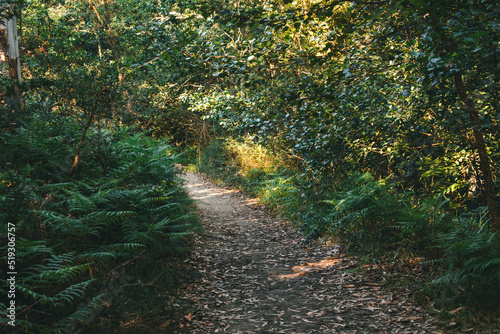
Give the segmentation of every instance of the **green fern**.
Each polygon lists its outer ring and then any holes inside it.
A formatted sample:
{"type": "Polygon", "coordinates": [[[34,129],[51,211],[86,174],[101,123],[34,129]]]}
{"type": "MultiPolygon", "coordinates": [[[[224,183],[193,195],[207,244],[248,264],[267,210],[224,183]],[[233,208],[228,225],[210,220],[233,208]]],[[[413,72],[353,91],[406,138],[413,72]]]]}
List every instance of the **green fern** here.
{"type": "Polygon", "coordinates": [[[454,220],[454,226],[449,232],[440,234],[439,238],[444,252],[443,263],[447,265],[448,269],[446,273],[432,281],[430,285],[450,288],[450,291],[462,291],[452,296],[452,300],[458,301],[476,306],[488,304],[492,308],[500,308],[500,251],[496,241],[496,233],[493,233],[488,225],[488,220],[485,214],[485,208],[480,208],[475,211],[467,213],[454,220]]]}
{"type": "Polygon", "coordinates": [[[76,332],[78,328],[84,325],[88,326],[91,321],[100,313],[103,307],[102,306],[103,301],[106,297],[106,293],[102,293],[95,296],[89,301],[82,306],[73,313],[59,321],[53,325],[57,332],[72,333],[76,332]]]}
{"type": "Polygon", "coordinates": [[[96,281],[96,279],[91,279],[86,281],[77,283],[70,286],[54,295],[51,299],[54,304],[54,306],[63,305],[64,302],[71,304],[82,299],[85,295],[85,291],[88,287],[92,285],[92,283],[96,281]]]}
{"type": "MultiPolygon", "coordinates": [[[[42,333],[66,331],[70,334],[98,315],[103,309],[100,304],[104,299],[110,303],[117,297],[117,289],[114,284],[117,268],[124,270],[118,275],[146,281],[164,270],[164,265],[157,265],[157,261],[168,261],[168,256],[177,256],[188,249],[186,242],[195,227],[196,222],[188,211],[192,203],[176,181],[174,162],[170,157],[171,149],[169,145],[138,135],[130,137],[124,133],[117,135],[118,140],[109,142],[109,157],[107,174],[73,174],[73,180],[63,177],[52,180],[32,180],[25,176],[33,172],[34,168],[20,169],[25,175],[14,171],[8,176],[15,187],[0,186],[0,218],[17,223],[16,228],[17,254],[22,264],[22,270],[18,275],[18,314],[24,314],[18,323],[23,328],[42,333]]],[[[135,298],[134,306],[147,298],[137,291],[128,291],[127,298],[135,298]]],[[[3,280],[0,284],[3,292],[6,284],[3,280]]],[[[84,161],[91,166],[91,157],[84,161]]],[[[45,156],[48,160],[52,156],[46,152],[45,156]]]]}

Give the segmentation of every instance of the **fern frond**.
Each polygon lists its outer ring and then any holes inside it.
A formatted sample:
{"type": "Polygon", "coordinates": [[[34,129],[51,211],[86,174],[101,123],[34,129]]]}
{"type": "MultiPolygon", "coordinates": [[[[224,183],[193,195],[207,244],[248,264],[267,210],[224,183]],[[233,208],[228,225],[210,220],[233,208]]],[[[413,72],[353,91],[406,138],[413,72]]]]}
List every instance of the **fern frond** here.
{"type": "Polygon", "coordinates": [[[90,320],[96,317],[103,309],[102,302],[106,294],[102,293],[92,298],[93,299],[73,313],[56,323],[54,327],[56,328],[63,329],[67,333],[72,333],[76,332],[80,324],[88,324],[90,320]]]}
{"type": "Polygon", "coordinates": [[[68,209],[70,213],[84,213],[96,209],[96,206],[94,202],[91,197],[84,196],[82,193],[75,191],[71,191],[67,193],[70,197],[70,204],[69,209],[68,209]]]}
{"type": "Polygon", "coordinates": [[[97,260],[101,261],[102,260],[106,260],[110,258],[116,258],[117,254],[114,253],[109,251],[91,251],[93,252],[84,253],[77,256],[78,261],[79,260],[97,260]]]}
{"type": "Polygon", "coordinates": [[[30,288],[26,287],[24,284],[20,284],[16,286],[16,289],[23,293],[27,298],[31,298],[36,301],[40,301],[42,305],[43,304],[47,303],[52,301],[52,299],[46,295],[42,293],[39,293],[30,288]]]}
{"type": "Polygon", "coordinates": [[[40,279],[55,279],[61,281],[71,281],[76,279],[81,276],[84,272],[88,271],[92,263],[86,263],[81,265],[71,266],[67,266],[62,268],[54,269],[49,269],[43,270],[40,274],[40,279]]]}
{"type": "Polygon", "coordinates": [[[96,281],[96,279],[91,279],[86,281],[85,281],[72,285],[56,294],[50,299],[57,305],[61,304],[65,301],[72,304],[75,300],[83,298],[85,291],[92,283],[96,281]]]}
{"type": "Polygon", "coordinates": [[[143,248],[145,247],[142,243],[138,243],[130,242],[128,243],[120,243],[107,245],[107,248],[113,250],[122,250],[135,251],[139,249],[139,248],[143,248]]]}

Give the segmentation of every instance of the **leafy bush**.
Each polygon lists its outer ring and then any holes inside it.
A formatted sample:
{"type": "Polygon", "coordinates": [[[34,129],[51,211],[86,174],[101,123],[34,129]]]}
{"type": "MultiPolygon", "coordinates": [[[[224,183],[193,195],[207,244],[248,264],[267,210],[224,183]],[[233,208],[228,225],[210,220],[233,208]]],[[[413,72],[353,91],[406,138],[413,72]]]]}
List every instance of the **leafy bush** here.
{"type": "Polygon", "coordinates": [[[337,193],[334,200],[329,201],[334,207],[330,217],[331,224],[329,228],[330,233],[344,240],[351,246],[358,247],[374,246],[379,247],[383,245],[397,244],[397,234],[394,228],[397,222],[408,220],[403,194],[399,194],[395,191],[395,187],[384,180],[375,180],[372,175],[367,173],[362,175],[355,175],[349,180],[346,189],[337,193]]]}
{"type": "Polygon", "coordinates": [[[377,180],[370,174],[366,173],[362,175],[355,174],[339,186],[343,189],[337,192],[334,200],[326,201],[334,206],[333,210],[329,216],[329,223],[324,230],[338,237],[352,247],[366,249],[401,250],[411,253],[417,253],[421,255],[430,255],[436,245],[435,234],[449,230],[449,216],[445,211],[448,200],[443,200],[438,197],[435,199],[419,200],[410,192],[405,192],[401,190],[397,183],[390,182],[390,178],[377,180]]]}

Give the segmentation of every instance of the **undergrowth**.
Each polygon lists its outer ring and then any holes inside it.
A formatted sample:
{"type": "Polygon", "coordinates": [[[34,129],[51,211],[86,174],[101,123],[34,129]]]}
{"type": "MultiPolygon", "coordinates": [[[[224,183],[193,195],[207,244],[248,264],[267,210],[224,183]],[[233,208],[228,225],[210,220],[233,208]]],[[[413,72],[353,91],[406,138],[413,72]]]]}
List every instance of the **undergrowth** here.
{"type": "Polygon", "coordinates": [[[197,158],[197,166],[200,171],[208,174],[217,182],[232,186],[238,188],[255,195],[259,185],[269,179],[271,175],[282,172],[283,168],[280,165],[280,161],[275,157],[271,157],[271,153],[266,150],[263,146],[253,143],[251,138],[246,138],[240,141],[234,140],[221,140],[215,139],[201,152],[197,158]]]}
{"type": "Polygon", "coordinates": [[[65,333],[125,330],[128,322],[140,326],[142,321],[150,321],[152,313],[157,327],[173,318],[172,292],[179,283],[176,274],[176,264],[189,250],[192,231],[199,225],[191,212],[191,201],[180,186],[173,150],[167,142],[154,140],[142,134],[134,134],[133,128],[114,131],[96,128],[89,134],[88,143],[81,155],[81,163],[74,173],[70,171],[78,129],[68,119],[37,115],[16,128],[3,133],[0,142],[2,156],[0,168],[1,267],[1,313],[0,324],[2,332],[65,333]],[[15,297],[16,328],[8,325],[7,306],[12,297],[7,298],[9,270],[7,264],[9,226],[15,237],[15,297]],[[69,123],[61,127],[60,121],[69,123]]]}
{"type": "Polygon", "coordinates": [[[393,180],[391,176],[381,179],[370,174],[352,171],[347,175],[321,176],[308,174],[292,164],[286,163],[287,159],[274,151],[265,149],[247,137],[245,140],[223,139],[214,140],[201,151],[197,158],[197,168],[219,182],[242,190],[259,197],[260,201],[297,225],[305,234],[305,243],[321,237],[334,238],[355,253],[379,261],[417,262],[427,270],[426,281],[416,283],[421,291],[444,316],[449,315],[457,319],[456,310],[461,310],[462,324],[489,328],[498,327],[497,317],[500,313],[500,253],[484,208],[458,215],[452,210],[453,204],[442,195],[431,198],[420,197],[393,180]]]}

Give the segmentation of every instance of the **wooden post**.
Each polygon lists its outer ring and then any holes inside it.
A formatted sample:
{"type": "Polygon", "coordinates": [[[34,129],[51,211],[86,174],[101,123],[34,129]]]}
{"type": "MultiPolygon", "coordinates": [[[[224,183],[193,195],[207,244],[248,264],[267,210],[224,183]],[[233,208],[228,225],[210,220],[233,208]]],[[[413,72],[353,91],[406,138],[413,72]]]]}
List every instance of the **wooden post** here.
{"type": "MultiPolygon", "coordinates": [[[[10,78],[16,82],[21,83],[21,71],[18,40],[17,25],[17,20],[15,16],[13,16],[8,19],[4,18],[0,20],[0,71],[2,75],[10,78]]],[[[12,89],[7,89],[7,87],[0,87],[0,102],[5,106],[12,111],[20,111],[22,108],[22,100],[18,85],[14,84],[12,89]]],[[[5,16],[10,10],[3,10],[2,16],[5,16]]]]}

